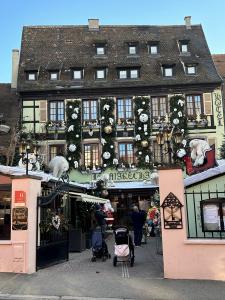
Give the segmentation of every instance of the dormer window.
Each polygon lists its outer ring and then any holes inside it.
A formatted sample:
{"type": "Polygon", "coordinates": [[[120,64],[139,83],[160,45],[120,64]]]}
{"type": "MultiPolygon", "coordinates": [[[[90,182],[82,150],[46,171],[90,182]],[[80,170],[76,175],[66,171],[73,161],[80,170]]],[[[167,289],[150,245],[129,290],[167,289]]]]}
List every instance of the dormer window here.
{"type": "Polygon", "coordinates": [[[191,75],[195,75],[196,73],[196,65],[185,65],[186,74],[191,75]]]}
{"type": "Polygon", "coordinates": [[[148,46],[148,48],[149,54],[154,55],[155,55],[159,53],[159,43],[157,42],[150,42],[148,46]]]}
{"type": "Polygon", "coordinates": [[[83,79],[83,75],[84,75],[83,69],[73,69],[73,71],[72,75],[74,80],[79,80],[83,79]]]}
{"type": "Polygon", "coordinates": [[[104,43],[96,43],[95,45],[95,49],[96,55],[105,55],[106,53],[106,44],[104,43]]]}
{"type": "Polygon", "coordinates": [[[37,80],[37,71],[28,71],[30,72],[26,72],[26,79],[30,81],[33,81],[37,80]]]}
{"type": "Polygon", "coordinates": [[[179,44],[180,52],[184,54],[189,52],[188,41],[179,41],[179,44]]]}
{"type": "Polygon", "coordinates": [[[101,68],[103,69],[97,69],[95,73],[95,78],[98,80],[106,79],[106,68],[101,68]]]}
{"type": "Polygon", "coordinates": [[[163,76],[166,77],[170,77],[174,76],[174,66],[170,65],[166,66],[165,65],[161,68],[163,68],[163,76]]]}
{"type": "Polygon", "coordinates": [[[138,43],[134,42],[130,42],[129,44],[128,42],[128,54],[130,55],[134,55],[138,54],[138,43]]]}
{"type": "Polygon", "coordinates": [[[119,69],[118,72],[118,78],[121,79],[136,79],[140,77],[140,68],[126,68],[122,69],[119,69]]]}
{"type": "Polygon", "coordinates": [[[57,71],[50,71],[50,80],[54,80],[52,81],[57,80],[59,79],[59,72],[57,71]]]}

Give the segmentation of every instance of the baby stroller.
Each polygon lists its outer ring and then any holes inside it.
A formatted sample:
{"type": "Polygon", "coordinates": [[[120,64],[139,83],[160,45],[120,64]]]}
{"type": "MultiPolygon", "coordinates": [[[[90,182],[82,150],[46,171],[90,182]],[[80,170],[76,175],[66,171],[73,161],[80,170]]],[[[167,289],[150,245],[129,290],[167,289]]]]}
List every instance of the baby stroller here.
{"type": "Polygon", "coordinates": [[[116,267],[118,261],[119,262],[123,262],[127,261],[129,262],[131,267],[133,267],[134,263],[134,247],[132,239],[132,237],[130,236],[128,228],[124,226],[120,226],[122,227],[118,227],[114,230],[115,240],[115,254],[113,260],[113,266],[116,267]]]}
{"type": "Polygon", "coordinates": [[[104,261],[108,258],[111,258],[111,255],[109,254],[107,245],[103,237],[101,227],[95,227],[97,228],[93,231],[92,238],[92,255],[93,255],[91,259],[92,262],[95,262],[97,258],[102,258],[102,261],[104,261]]]}

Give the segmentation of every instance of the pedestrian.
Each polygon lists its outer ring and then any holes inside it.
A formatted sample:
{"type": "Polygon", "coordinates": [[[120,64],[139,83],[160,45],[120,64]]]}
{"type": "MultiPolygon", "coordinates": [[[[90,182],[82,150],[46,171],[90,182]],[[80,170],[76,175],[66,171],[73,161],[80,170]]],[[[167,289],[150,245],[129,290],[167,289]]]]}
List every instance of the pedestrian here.
{"type": "Polygon", "coordinates": [[[101,232],[102,230],[103,237],[105,237],[106,228],[107,224],[106,223],[106,219],[105,219],[107,216],[105,212],[104,212],[99,204],[96,204],[95,207],[95,215],[96,223],[97,223],[96,225],[101,227],[101,232]]]}
{"type": "Polygon", "coordinates": [[[143,226],[145,222],[145,215],[141,210],[140,212],[137,206],[135,206],[134,205],[132,214],[131,216],[133,225],[134,237],[134,243],[137,247],[141,246],[142,237],[143,231],[143,226]]]}

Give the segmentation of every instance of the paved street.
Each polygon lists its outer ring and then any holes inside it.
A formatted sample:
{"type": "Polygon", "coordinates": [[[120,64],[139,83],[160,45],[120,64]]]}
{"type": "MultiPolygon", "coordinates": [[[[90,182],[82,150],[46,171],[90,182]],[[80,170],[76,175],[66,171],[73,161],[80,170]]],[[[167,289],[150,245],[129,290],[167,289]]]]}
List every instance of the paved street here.
{"type": "MultiPolygon", "coordinates": [[[[214,299],[225,299],[225,282],[184,280],[171,280],[163,279],[162,256],[156,254],[156,238],[149,238],[147,244],[139,248],[135,248],[135,263],[133,268],[122,263],[117,265],[117,267],[113,267],[111,259],[104,262],[100,260],[96,262],[90,262],[91,250],[87,250],[81,253],[71,253],[69,261],[39,271],[32,275],[14,274],[0,273],[0,299],[24,299],[31,300],[43,299],[70,300],[74,299],[85,300],[90,300],[95,299],[102,300],[135,299],[139,300],[150,299],[214,299]]],[[[114,241],[113,236],[110,236],[108,242],[109,250],[113,255],[113,245],[114,241]]]]}

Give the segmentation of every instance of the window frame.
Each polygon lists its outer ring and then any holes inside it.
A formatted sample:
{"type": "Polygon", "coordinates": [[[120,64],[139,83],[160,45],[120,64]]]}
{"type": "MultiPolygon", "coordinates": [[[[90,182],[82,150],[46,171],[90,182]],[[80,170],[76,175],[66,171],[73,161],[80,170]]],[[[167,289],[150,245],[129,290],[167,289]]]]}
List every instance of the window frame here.
{"type": "Polygon", "coordinates": [[[78,81],[83,79],[84,77],[84,69],[82,68],[76,68],[72,69],[72,79],[78,81]],[[80,74],[80,78],[75,78],[74,74],[76,73],[74,72],[79,72],[80,74]]]}
{"type": "Polygon", "coordinates": [[[185,66],[185,70],[187,75],[196,75],[197,73],[197,66],[194,64],[186,64],[185,66]],[[188,69],[189,71],[189,68],[194,68],[194,73],[189,73],[188,69]]]}
{"type": "Polygon", "coordinates": [[[201,114],[199,115],[203,114],[203,95],[201,94],[187,94],[185,95],[186,111],[187,117],[193,116],[197,116],[197,113],[201,114]],[[192,103],[192,107],[190,107],[189,108],[188,103],[192,103]],[[195,101],[198,100],[194,97],[199,97],[200,101],[195,101]],[[195,104],[200,103],[200,105],[199,107],[195,104]],[[192,101],[188,101],[190,100],[190,96],[192,101]],[[194,113],[188,113],[192,111],[194,113]]]}
{"type": "Polygon", "coordinates": [[[0,224],[0,228],[1,226],[3,229],[3,231],[7,231],[1,236],[0,234],[0,241],[10,241],[11,239],[11,232],[12,220],[11,222],[12,216],[12,189],[11,185],[2,185],[0,191],[0,195],[3,193],[9,193],[9,195],[7,195],[7,198],[11,198],[10,199],[9,207],[6,207],[7,205],[6,201],[4,204],[3,200],[5,197],[3,199],[3,195],[0,199],[0,212],[1,220],[3,217],[3,224],[0,224]],[[6,215],[8,216],[8,220],[6,220],[6,215]],[[9,213],[6,212],[9,210],[9,213]],[[7,223],[6,221],[8,221],[8,225],[7,223]],[[4,206],[4,207],[1,206],[5,205],[4,206]],[[1,200],[2,198],[2,202],[1,200]]]}
{"type": "Polygon", "coordinates": [[[128,142],[118,142],[118,151],[119,161],[124,163],[127,164],[133,164],[135,163],[134,150],[134,144],[132,142],[126,141],[128,142]],[[130,162],[128,159],[129,157],[128,155],[128,151],[131,151],[128,148],[129,145],[132,145],[132,154],[130,162]],[[120,145],[121,146],[124,145],[125,147],[125,158],[122,156],[121,155],[120,145]]]}
{"type": "Polygon", "coordinates": [[[26,80],[29,81],[37,81],[38,77],[38,71],[26,71],[26,80]],[[30,79],[29,77],[30,75],[34,75],[34,79],[30,79]]]}
{"type": "Polygon", "coordinates": [[[123,80],[127,79],[132,80],[139,79],[140,77],[140,68],[119,68],[118,71],[118,78],[119,80],[123,80]],[[137,73],[137,77],[131,77],[131,73],[132,71],[136,71],[137,73]],[[126,76],[125,78],[121,78],[120,76],[120,72],[126,72],[126,76]]]}
{"type": "Polygon", "coordinates": [[[95,70],[95,80],[99,81],[104,80],[106,79],[107,71],[107,69],[105,68],[99,68],[95,70]],[[100,78],[98,76],[98,72],[101,72],[99,71],[103,71],[104,77],[100,78]]]}
{"type": "Polygon", "coordinates": [[[173,65],[164,65],[163,67],[162,65],[163,71],[163,77],[166,78],[171,78],[175,76],[175,71],[174,70],[175,66],[173,65]],[[172,75],[166,75],[166,70],[171,70],[172,75]]]}
{"type": "Polygon", "coordinates": [[[96,121],[97,118],[98,120],[98,100],[94,99],[83,99],[82,102],[82,119],[83,123],[85,121],[96,121]],[[84,113],[86,107],[88,109],[88,113],[84,113]],[[86,115],[88,114],[88,118],[84,118],[84,115],[86,115]],[[88,107],[86,106],[85,108],[84,104],[87,103],[88,103],[88,107]],[[92,108],[95,107],[95,111],[92,111],[92,108]],[[92,105],[92,103],[94,103],[97,105],[92,105]]]}
{"type": "Polygon", "coordinates": [[[54,122],[66,121],[65,120],[65,104],[63,100],[53,100],[48,102],[48,120],[54,122]],[[56,104],[55,111],[56,109],[56,113],[55,114],[51,113],[51,109],[55,109],[52,107],[51,108],[51,104],[52,104],[54,103],[56,104]],[[60,102],[62,105],[63,103],[63,107],[58,107],[60,102]],[[63,115],[63,119],[59,118],[59,115],[63,115]],[[63,110],[63,114],[58,112],[60,111],[59,110],[63,109],[61,110],[63,110]],[[53,115],[57,116],[56,117],[52,119],[51,116],[53,115]]]}
{"type": "Polygon", "coordinates": [[[179,43],[179,50],[181,54],[185,54],[189,53],[189,41],[185,40],[180,40],[179,43]],[[187,51],[183,51],[183,46],[186,46],[187,51]]]}
{"type": "Polygon", "coordinates": [[[50,72],[49,70],[49,80],[51,81],[55,81],[59,80],[59,71],[55,70],[51,70],[50,72]],[[54,74],[56,74],[56,78],[53,79],[51,76],[54,74]]]}
{"type": "Polygon", "coordinates": [[[152,56],[157,55],[159,54],[159,42],[152,42],[148,43],[148,51],[149,55],[154,55],[152,56]],[[155,53],[151,51],[152,46],[153,47],[156,47],[157,52],[155,53]]]}
{"type": "Polygon", "coordinates": [[[97,143],[84,143],[83,146],[83,164],[86,168],[88,167],[93,168],[94,165],[95,167],[100,165],[100,153],[99,144],[97,143]],[[86,159],[87,151],[85,151],[85,147],[90,147],[90,151],[88,153],[90,154],[90,158],[88,159],[86,159]],[[94,163],[87,164],[86,165],[86,160],[92,162],[94,163]],[[93,159],[93,155],[98,156],[93,159]],[[95,163],[93,162],[97,162],[98,163],[95,163]],[[92,148],[96,147],[95,148],[95,149],[92,148]]]}
{"type": "Polygon", "coordinates": [[[151,96],[151,111],[152,119],[156,118],[160,118],[164,116],[169,113],[169,108],[168,97],[166,96],[151,96]],[[156,109],[153,108],[156,106],[153,102],[154,99],[157,99],[157,115],[155,115],[156,109]],[[161,99],[165,99],[165,103],[164,103],[161,102],[161,99]],[[165,105],[165,110],[164,108],[162,109],[161,107],[165,105]]]}
{"type": "Polygon", "coordinates": [[[122,120],[133,119],[134,115],[133,110],[133,102],[132,97],[128,97],[124,98],[121,97],[116,99],[116,108],[117,120],[122,120]],[[119,108],[120,106],[123,107],[123,113],[121,110],[121,114],[122,112],[124,116],[122,117],[119,116],[119,108]],[[130,105],[126,103],[127,99],[129,101],[130,99],[130,105]],[[122,101],[122,105],[119,105],[119,101],[122,101]],[[129,108],[130,106],[130,110],[128,109],[129,110],[125,109],[128,107],[129,108]]]}
{"type": "Polygon", "coordinates": [[[137,44],[128,44],[128,55],[137,55],[138,53],[137,44]],[[130,50],[133,49],[134,49],[134,52],[130,50]]]}

